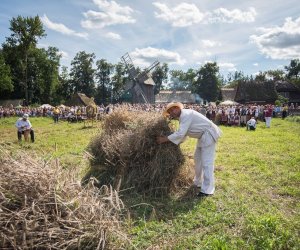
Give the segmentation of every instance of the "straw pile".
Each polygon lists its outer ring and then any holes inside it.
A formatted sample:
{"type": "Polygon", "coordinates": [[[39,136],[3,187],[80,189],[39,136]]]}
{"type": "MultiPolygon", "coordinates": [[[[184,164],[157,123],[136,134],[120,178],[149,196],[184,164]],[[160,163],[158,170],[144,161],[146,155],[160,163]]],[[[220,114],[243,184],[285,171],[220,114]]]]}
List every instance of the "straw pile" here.
{"type": "MultiPolygon", "coordinates": [[[[116,188],[126,189],[131,188],[140,193],[146,193],[150,195],[158,195],[170,193],[179,175],[185,160],[183,155],[179,147],[173,143],[157,144],[156,139],[158,135],[168,135],[172,132],[166,120],[159,114],[143,112],[129,112],[122,109],[117,109],[104,120],[102,133],[92,140],[89,146],[89,150],[93,157],[91,164],[100,174],[99,180],[101,184],[112,184],[116,188]]],[[[189,180],[184,180],[185,183],[189,180]]]]}
{"type": "Polygon", "coordinates": [[[23,154],[14,159],[2,148],[0,149],[0,249],[103,249],[107,247],[111,238],[119,239],[119,242],[126,237],[121,234],[119,218],[123,205],[122,201],[119,198],[117,192],[106,186],[99,189],[94,187],[93,183],[91,182],[83,188],[76,180],[76,171],[71,171],[67,173],[58,166],[46,164],[27,155],[23,154]]]}

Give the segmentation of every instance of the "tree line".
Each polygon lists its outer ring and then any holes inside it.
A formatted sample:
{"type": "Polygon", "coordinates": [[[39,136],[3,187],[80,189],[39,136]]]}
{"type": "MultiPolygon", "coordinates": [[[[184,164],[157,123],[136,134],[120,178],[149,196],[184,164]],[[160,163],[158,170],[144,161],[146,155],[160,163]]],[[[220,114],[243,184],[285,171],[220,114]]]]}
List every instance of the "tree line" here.
{"type": "MultiPolygon", "coordinates": [[[[79,51],[71,61],[70,70],[65,66],[60,66],[61,55],[58,48],[54,47],[42,48],[37,48],[38,40],[46,36],[44,28],[39,16],[27,17],[19,16],[10,20],[10,28],[11,34],[2,45],[0,49],[0,99],[24,99],[28,104],[43,103],[60,104],[67,100],[75,93],[80,92],[94,98],[96,102],[106,104],[121,101],[124,87],[128,77],[125,66],[122,62],[113,64],[104,59],[97,60],[95,54],[79,51]]],[[[292,59],[289,66],[285,66],[285,70],[272,70],[261,72],[255,76],[246,76],[240,70],[229,74],[226,78],[220,74],[217,62],[208,62],[198,69],[178,70],[170,70],[168,64],[162,63],[153,70],[152,77],[155,83],[155,94],[163,89],[180,90],[189,90],[200,95],[204,99],[210,101],[222,100],[220,87],[233,87],[243,81],[287,80],[299,85],[300,65],[299,59],[292,59]]],[[[144,69],[136,69],[140,72],[144,69]]]]}

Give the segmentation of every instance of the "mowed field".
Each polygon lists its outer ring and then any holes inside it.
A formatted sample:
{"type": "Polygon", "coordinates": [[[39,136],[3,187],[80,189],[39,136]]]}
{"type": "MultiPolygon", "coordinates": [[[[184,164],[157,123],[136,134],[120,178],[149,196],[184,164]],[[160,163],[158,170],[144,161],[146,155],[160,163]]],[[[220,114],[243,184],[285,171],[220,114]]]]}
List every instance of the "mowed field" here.
{"type": "MultiPolygon", "coordinates": [[[[127,249],[300,249],[300,123],[277,118],[272,120],[271,129],[266,129],[263,121],[259,123],[256,131],[248,131],[244,128],[236,127],[221,127],[223,135],[218,143],[215,174],[216,178],[216,191],[214,196],[208,198],[200,199],[194,196],[182,200],[175,197],[151,198],[132,193],[128,196],[125,191],[121,191],[120,195],[126,207],[124,215],[123,230],[128,236],[129,241],[127,249]]],[[[75,167],[80,169],[79,181],[89,171],[89,163],[85,150],[92,137],[101,132],[101,122],[93,127],[84,127],[84,123],[73,123],[61,122],[55,125],[52,119],[46,118],[31,118],[30,120],[35,130],[36,142],[18,144],[16,130],[14,125],[17,118],[0,119],[0,128],[1,136],[0,147],[7,149],[13,154],[19,150],[23,150],[30,154],[37,155],[45,159],[58,158],[61,165],[65,168],[75,167]]],[[[192,156],[196,140],[190,139],[180,146],[185,154],[192,156]]],[[[118,241],[113,244],[117,248],[118,241]]]]}

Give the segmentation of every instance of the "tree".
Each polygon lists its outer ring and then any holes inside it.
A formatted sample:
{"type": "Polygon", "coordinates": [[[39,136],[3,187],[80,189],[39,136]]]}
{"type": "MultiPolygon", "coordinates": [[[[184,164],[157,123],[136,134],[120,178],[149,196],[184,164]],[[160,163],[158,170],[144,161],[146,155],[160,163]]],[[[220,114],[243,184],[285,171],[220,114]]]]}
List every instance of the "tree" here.
{"type": "Polygon", "coordinates": [[[73,92],[72,87],[72,85],[68,69],[66,66],[62,66],[61,71],[58,78],[59,80],[55,90],[55,103],[62,103],[68,99],[70,99],[73,92]]]}
{"type": "Polygon", "coordinates": [[[113,65],[112,64],[107,62],[105,59],[101,59],[96,62],[97,69],[96,72],[96,78],[98,81],[97,93],[96,97],[96,101],[103,103],[101,104],[107,103],[108,98],[110,97],[110,102],[112,102],[113,93],[113,89],[110,77],[111,77],[111,73],[113,69],[113,65]]]}
{"type": "Polygon", "coordinates": [[[24,86],[22,83],[24,77],[23,76],[23,72],[22,61],[21,59],[23,55],[22,54],[19,47],[9,38],[6,40],[10,40],[10,42],[6,42],[2,44],[2,54],[6,65],[10,66],[11,78],[13,87],[13,91],[9,93],[5,93],[5,97],[10,98],[24,98],[25,96],[24,86]]]}
{"type": "Polygon", "coordinates": [[[238,83],[241,81],[247,80],[248,79],[247,75],[246,77],[242,71],[235,71],[234,73],[230,72],[227,77],[228,85],[227,83],[226,87],[231,88],[237,87],[238,83]]]}
{"type": "Polygon", "coordinates": [[[269,70],[265,73],[267,73],[267,78],[268,78],[275,81],[285,80],[285,74],[283,70],[278,69],[276,70],[269,70]]]}
{"type": "Polygon", "coordinates": [[[186,90],[188,86],[187,85],[188,83],[184,80],[185,78],[185,72],[182,70],[171,70],[170,73],[170,85],[169,87],[173,90],[181,91],[182,90],[186,90]]]}
{"type": "Polygon", "coordinates": [[[114,64],[114,69],[113,74],[111,78],[113,95],[113,101],[118,101],[121,96],[123,92],[124,86],[127,78],[125,77],[126,73],[126,71],[125,67],[123,63],[119,63],[115,65],[114,64]]]}
{"type": "Polygon", "coordinates": [[[154,93],[156,94],[159,93],[160,90],[164,82],[165,83],[166,83],[168,78],[168,70],[169,72],[168,64],[164,63],[162,66],[158,65],[152,73],[152,78],[155,83],[154,93]]]}
{"type": "Polygon", "coordinates": [[[11,45],[16,45],[21,53],[20,52],[21,58],[21,63],[20,65],[22,69],[23,76],[22,82],[24,87],[25,97],[28,104],[28,77],[27,73],[28,69],[28,57],[30,49],[35,48],[37,43],[38,38],[46,36],[42,23],[39,16],[32,17],[28,17],[24,18],[25,17],[18,16],[17,18],[13,18],[10,22],[10,29],[13,33],[11,34],[10,38],[7,38],[7,42],[11,45]]]}
{"type": "Polygon", "coordinates": [[[285,67],[285,68],[288,72],[287,74],[287,78],[293,83],[300,88],[300,60],[298,59],[293,59],[292,61],[291,59],[290,65],[285,67]]]}
{"type": "Polygon", "coordinates": [[[72,82],[73,93],[75,93],[80,92],[85,94],[90,97],[95,95],[95,85],[94,78],[95,70],[93,69],[93,65],[95,57],[94,53],[89,54],[84,51],[79,51],[74,58],[71,63],[72,68],[70,74],[72,82]]]}
{"type": "Polygon", "coordinates": [[[11,73],[9,65],[6,64],[2,53],[0,53],[0,96],[4,95],[5,93],[9,93],[13,91],[13,86],[11,77],[11,73]]]}
{"type": "Polygon", "coordinates": [[[285,66],[285,68],[288,72],[287,77],[290,79],[298,79],[300,75],[300,60],[298,59],[295,59],[291,60],[291,61],[289,66],[285,66]]]}
{"type": "Polygon", "coordinates": [[[194,89],[193,88],[196,76],[196,71],[193,69],[188,69],[187,72],[185,72],[181,70],[171,70],[170,72],[170,76],[172,84],[171,88],[175,89],[176,90],[189,90],[194,91],[194,89]]]}
{"type": "Polygon", "coordinates": [[[208,62],[200,68],[197,74],[198,79],[195,82],[195,91],[204,99],[208,101],[215,101],[218,99],[220,91],[220,84],[218,79],[219,67],[218,67],[216,62],[208,62]]]}
{"type": "MultiPolygon", "coordinates": [[[[60,60],[61,56],[58,49],[54,47],[49,47],[47,50],[43,49],[36,49],[36,54],[33,61],[36,66],[35,70],[34,70],[37,74],[31,82],[29,78],[29,93],[33,92],[34,96],[38,96],[40,98],[33,101],[36,101],[34,102],[52,103],[55,95],[55,90],[58,84],[59,80],[59,70],[60,60]]],[[[28,74],[31,75],[33,74],[28,74]]]]}
{"type": "Polygon", "coordinates": [[[260,71],[259,74],[258,73],[255,77],[255,81],[258,82],[265,82],[267,79],[267,73],[265,72],[260,71]]]}

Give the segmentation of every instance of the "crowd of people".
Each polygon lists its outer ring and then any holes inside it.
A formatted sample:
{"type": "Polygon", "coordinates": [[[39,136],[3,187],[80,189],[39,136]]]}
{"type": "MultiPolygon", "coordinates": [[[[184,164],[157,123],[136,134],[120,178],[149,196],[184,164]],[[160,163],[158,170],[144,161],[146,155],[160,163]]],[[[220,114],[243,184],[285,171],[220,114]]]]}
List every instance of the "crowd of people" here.
{"type": "MultiPolygon", "coordinates": [[[[248,121],[253,117],[257,120],[264,120],[269,122],[270,118],[268,117],[282,117],[283,119],[288,116],[290,110],[300,108],[299,106],[292,103],[289,105],[276,106],[271,104],[265,105],[250,104],[240,105],[233,105],[229,106],[215,105],[184,104],[185,108],[196,110],[218,125],[237,126],[246,126],[248,121]]],[[[27,114],[31,117],[53,117],[55,124],[60,120],[75,121],[79,121],[85,118],[87,114],[85,106],[73,106],[69,107],[62,105],[54,107],[39,107],[35,108],[25,107],[7,107],[5,108],[0,106],[0,119],[10,117],[21,117],[25,114],[27,114]]],[[[166,106],[166,104],[132,104],[127,103],[123,104],[110,104],[106,106],[102,105],[96,106],[97,119],[100,119],[111,112],[115,109],[121,107],[125,108],[130,111],[162,112],[166,106]]]]}
{"type": "MultiPolygon", "coordinates": [[[[291,103],[290,105],[275,106],[270,104],[264,105],[251,104],[226,106],[222,105],[215,105],[185,104],[183,108],[195,110],[200,113],[217,125],[234,126],[245,126],[249,130],[255,130],[258,120],[266,122],[266,128],[270,128],[272,117],[280,117],[283,119],[288,116],[288,115],[291,110],[300,109],[300,105],[291,103]]],[[[51,117],[54,119],[54,123],[58,123],[61,120],[65,120],[71,122],[76,122],[83,121],[87,116],[87,107],[83,106],[73,106],[69,107],[62,105],[54,107],[50,106],[32,107],[13,107],[12,105],[9,107],[0,107],[0,119],[11,117],[22,117],[18,120],[20,124],[28,121],[28,117],[51,117]]],[[[103,105],[95,106],[96,112],[95,119],[101,119],[106,115],[121,107],[133,112],[145,111],[148,112],[157,112],[161,113],[166,108],[166,104],[133,104],[126,103],[122,104],[110,104],[106,106],[103,105]]],[[[22,133],[27,141],[30,133],[31,141],[34,141],[34,133],[30,123],[29,132],[24,131],[16,125],[18,128],[18,139],[20,140],[22,133]]]]}

